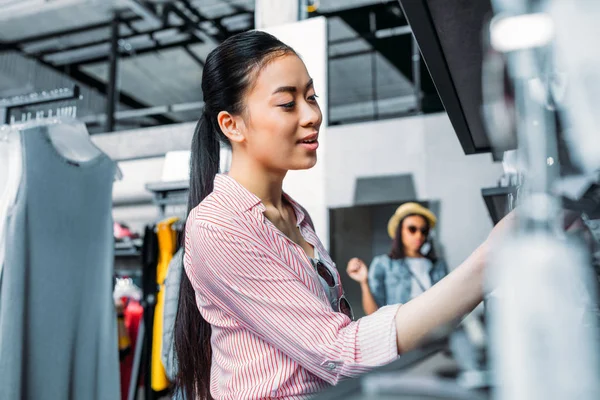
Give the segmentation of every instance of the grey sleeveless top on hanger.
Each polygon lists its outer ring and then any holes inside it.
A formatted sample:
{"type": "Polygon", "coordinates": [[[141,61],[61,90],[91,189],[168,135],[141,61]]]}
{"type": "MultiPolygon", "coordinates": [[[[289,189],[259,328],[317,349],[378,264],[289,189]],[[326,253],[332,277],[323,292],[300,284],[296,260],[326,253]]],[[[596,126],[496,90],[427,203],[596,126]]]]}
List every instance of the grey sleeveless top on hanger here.
{"type": "Polygon", "coordinates": [[[17,199],[7,216],[4,268],[0,277],[0,399],[43,400],[69,399],[114,400],[120,398],[118,350],[116,320],[112,292],[113,244],[111,209],[111,197],[115,164],[103,154],[87,162],[73,162],[60,155],[49,140],[46,127],[34,127],[21,132],[23,171],[17,199]]]}

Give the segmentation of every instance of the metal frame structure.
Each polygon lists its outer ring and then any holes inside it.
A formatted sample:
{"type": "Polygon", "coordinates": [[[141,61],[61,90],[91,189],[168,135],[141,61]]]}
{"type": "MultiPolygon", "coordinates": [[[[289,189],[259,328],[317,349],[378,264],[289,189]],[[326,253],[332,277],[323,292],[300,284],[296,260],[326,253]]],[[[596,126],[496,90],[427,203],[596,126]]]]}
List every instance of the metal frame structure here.
{"type": "MultiPolygon", "coordinates": [[[[117,125],[149,126],[153,122],[162,125],[180,122],[174,113],[200,109],[204,104],[200,101],[166,105],[146,103],[134,93],[121,90],[117,87],[120,61],[147,54],[159,54],[164,50],[179,49],[186,53],[200,69],[204,67],[204,60],[190,47],[204,43],[220,43],[228,37],[243,30],[254,27],[254,10],[227,2],[231,13],[212,18],[203,14],[197,2],[184,0],[156,3],[140,0],[131,1],[136,5],[126,9],[115,9],[112,17],[103,22],[26,37],[9,42],[0,42],[0,51],[14,51],[69,78],[84,88],[92,88],[107,99],[104,111],[97,110],[81,117],[89,127],[103,127],[103,132],[113,132],[117,125]],[[91,66],[108,65],[108,76],[106,80],[88,71],[91,66]],[[238,27],[231,19],[248,18],[245,28],[238,27]],[[92,34],[83,43],[79,40],[82,34],[92,34]]],[[[375,108],[380,100],[377,85],[381,83],[377,69],[376,56],[381,56],[414,84],[414,94],[417,99],[416,108],[408,110],[375,109],[374,115],[336,121],[329,120],[332,125],[431,112],[443,111],[435,87],[421,59],[418,46],[410,35],[412,31],[398,3],[392,0],[329,12],[310,12],[307,16],[339,17],[349,28],[357,32],[357,37],[329,41],[331,47],[357,40],[365,42],[371,49],[330,54],[330,61],[364,55],[371,58],[372,79],[370,96],[375,108]]]]}
{"type": "MultiPolygon", "coordinates": [[[[159,6],[148,2],[135,2],[138,6],[129,10],[115,10],[113,18],[107,21],[73,29],[61,30],[46,34],[27,37],[11,42],[0,42],[0,51],[16,51],[20,54],[71,78],[78,83],[97,90],[107,98],[106,104],[105,131],[113,132],[118,116],[116,112],[118,102],[135,110],[152,108],[150,106],[117,88],[118,76],[118,61],[126,58],[180,47],[202,68],[205,62],[189,49],[190,45],[204,43],[209,40],[218,43],[239,31],[228,30],[222,21],[228,18],[247,16],[251,22],[249,27],[253,27],[253,11],[233,5],[234,12],[217,18],[206,17],[188,0],[176,0],[159,6]],[[111,33],[109,37],[67,47],[57,47],[38,51],[27,49],[34,43],[57,38],[63,38],[109,27],[111,33]],[[105,62],[109,64],[109,77],[106,83],[81,70],[83,66],[105,62]],[[127,41],[144,36],[149,37],[154,45],[133,50],[127,45],[127,41]],[[73,62],[65,62],[60,56],[75,51],[80,51],[90,49],[90,56],[73,62]],[[175,29],[182,34],[182,39],[162,44],[159,38],[161,34],[175,29]],[[133,24],[145,18],[152,18],[154,29],[143,31],[134,28],[133,24]],[[109,50],[107,54],[93,55],[100,48],[109,50]],[[123,26],[130,30],[130,34],[121,35],[120,31],[123,26]],[[172,18],[184,22],[180,25],[172,23],[172,18]],[[144,10],[143,15],[139,13],[140,7],[144,10]],[[202,28],[208,25],[213,29],[202,28]]],[[[161,113],[146,113],[159,124],[169,124],[179,122],[161,113]]]]}
{"type": "Polygon", "coordinates": [[[326,13],[313,12],[309,15],[321,15],[329,18],[338,17],[353,30],[357,32],[358,36],[339,39],[329,40],[329,45],[333,46],[360,41],[365,41],[371,48],[352,51],[345,51],[340,54],[329,54],[329,61],[348,59],[354,57],[371,56],[371,72],[372,76],[371,95],[374,106],[373,115],[368,118],[353,118],[340,121],[329,117],[329,124],[334,125],[345,123],[361,122],[366,120],[398,117],[433,112],[439,112],[444,110],[433,82],[421,58],[419,47],[413,36],[413,31],[405,15],[397,1],[384,1],[378,3],[326,13]],[[380,100],[377,88],[377,65],[375,61],[378,54],[397,69],[399,73],[406,77],[412,82],[414,89],[412,94],[416,97],[416,106],[410,110],[391,113],[378,109],[377,105],[380,100]]]}
{"type": "Polygon", "coordinates": [[[453,126],[463,149],[466,154],[486,153],[491,151],[491,147],[477,147],[473,140],[470,128],[465,116],[460,100],[441,45],[426,1],[420,0],[400,0],[401,7],[407,18],[413,29],[414,35],[419,43],[420,49],[429,71],[434,80],[436,88],[453,126]]]}

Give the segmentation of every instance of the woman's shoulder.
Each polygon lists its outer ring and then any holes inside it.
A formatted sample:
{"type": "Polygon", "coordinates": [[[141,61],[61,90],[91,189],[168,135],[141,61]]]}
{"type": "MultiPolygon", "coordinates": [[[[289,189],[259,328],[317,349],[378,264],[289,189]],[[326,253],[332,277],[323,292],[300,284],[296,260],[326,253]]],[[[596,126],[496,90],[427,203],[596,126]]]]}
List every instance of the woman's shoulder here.
{"type": "Polygon", "coordinates": [[[372,265],[381,266],[389,265],[393,260],[392,261],[388,254],[381,254],[376,256],[375,256],[372,261],[372,265]]]}
{"type": "Polygon", "coordinates": [[[382,254],[375,256],[373,260],[379,260],[384,261],[390,260],[390,258],[388,254],[382,254]]]}
{"type": "Polygon", "coordinates": [[[226,230],[230,227],[240,226],[244,215],[236,210],[236,208],[231,206],[229,201],[220,194],[213,192],[194,208],[190,212],[187,218],[186,225],[190,227],[206,227],[218,230],[226,230]]]}

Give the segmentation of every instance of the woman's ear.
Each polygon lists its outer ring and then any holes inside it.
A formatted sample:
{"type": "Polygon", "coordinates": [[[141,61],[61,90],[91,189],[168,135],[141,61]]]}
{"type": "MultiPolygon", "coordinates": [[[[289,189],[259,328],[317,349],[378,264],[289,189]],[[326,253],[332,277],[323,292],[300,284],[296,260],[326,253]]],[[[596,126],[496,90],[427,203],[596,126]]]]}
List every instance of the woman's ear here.
{"type": "Polygon", "coordinates": [[[220,111],[217,117],[217,120],[220,128],[224,135],[232,142],[240,143],[245,140],[243,133],[243,124],[241,118],[235,116],[226,111],[220,111]]]}

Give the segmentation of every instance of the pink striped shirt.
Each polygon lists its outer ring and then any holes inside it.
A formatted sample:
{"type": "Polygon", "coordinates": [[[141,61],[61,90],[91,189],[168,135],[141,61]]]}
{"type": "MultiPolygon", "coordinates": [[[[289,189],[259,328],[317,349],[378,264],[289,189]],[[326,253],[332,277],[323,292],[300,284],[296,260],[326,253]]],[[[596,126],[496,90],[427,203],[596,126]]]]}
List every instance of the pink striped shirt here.
{"type": "MultiPolygon", "coordinates": [[[[265,398],[304,399],[346,377],[354,377],[375,367],[397,359],[396,331],[394,319],[398,306],[383,307],[375,313],[354,322],[342,313],[333,310],[315,269],[305,251],[279,231],[264,215],[265,208],[260,199],[227,175],[216,175],[213,192],[190,213],[186,226],[185,269],[195,290],[198,309],[212,327],[211,394],[216,399],[261,399],[265,398]]],[[[306,241],[316,248],[325,262],[334,265],[329,255],[317,237],[305,210],[288,197],[295,210],[299,229],[306,241]]]]}

